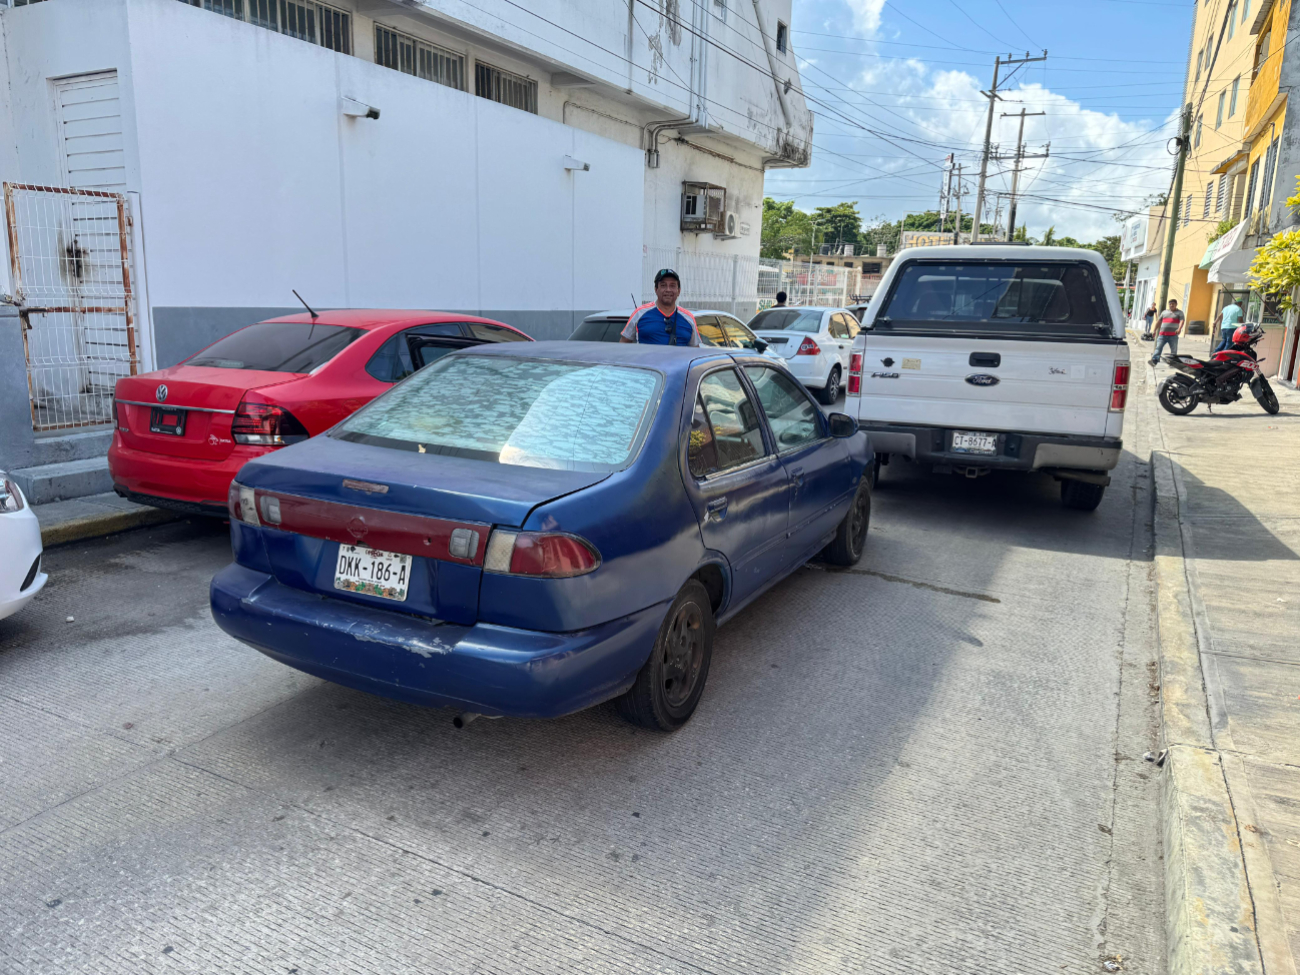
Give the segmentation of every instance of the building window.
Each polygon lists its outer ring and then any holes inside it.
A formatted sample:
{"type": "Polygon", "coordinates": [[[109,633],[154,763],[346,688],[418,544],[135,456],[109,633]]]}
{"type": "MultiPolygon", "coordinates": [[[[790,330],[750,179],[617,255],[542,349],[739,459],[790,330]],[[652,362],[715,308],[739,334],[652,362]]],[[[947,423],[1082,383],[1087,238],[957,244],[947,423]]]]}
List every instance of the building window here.
{"type": "Polygon", "coordinates": [[[1241,77],[1240,75],[1233,79],[1230,91],[1230,96],[1228,118],[1234,117],[1237,109],[1238,97],[1241,77]]]}
{"type": "Polygon", "coordinates": [[[1199,147],[1202,141],[1203,115],[1198,115],[1196,120],[1194,142],[1194,147],[1199,147]]]}
{"type": "Polygon", "coordinates": [[[719,21],[725,24],[727,20],[727,9],[726,0],[714,0],[715,14],[719,21]]]}
{"type": "Polygon", "coordinates": [[[1219,128],[1223,122],[1227,91],[1221,91],[1218,99],[1216,116],[1215,129],[1219,128]]]}
{"type": "Polygon", "coordinates": [[[1266,152],[1260,192],[1260,200],[1259,204],[1261,209],[1267,209],[1271,203],[1276,162],[1279,148],[1278,139],[1274,139],[1266,152]]]}
{"type": "Polygon", "coordinates": [[[1199,80],[1202,70],[1202,62],[1204,57],[1205,49],[1203,48],[1197,52],[1195,73],[1194,80],[1199,80]]]}
{"type": "Polygon", "coordinates": [[[1218,183],[1215,211],[1218,214],[1223,214],[1226,202],[1226,195],[1228,178],[1226,174],[1220,176],[1218,183]]]}
{"type": "Polygon", "coordinates": [[[1181,226],[1185,227],[1189,225],[1191,219],[1190,214],[1193,201],[1193,195],[1189,193],[1186,197],[1183,207],[1181,217],[1181,226]]]}
{"type": "Polygon", "coordinates": [[[1244,0],[1241,18],[1241,22],[1245,23],[1250,11],[1251,4],[1251,0],[1244,0]]]}
{"type": "Polygon", "coordinates": [[[1249,172],[1245,205],[1243,213],[1243,217],[1248,218],[1253,211],[1256,195],[1259,171],[1259,160],[1257,159],[1252,165],[1249,172]]]}
{"type": "Polygon", "coordinates": [[[1252,74],[1252,80],[1258,73],[1269,56],[1269,52],[1271,44],[1271,27],[1270,30],[1265,32],[1258,43],[1255,62],[1252,74]]]}
{"type": "Polygon", "coordinates": [[[1214,181],[1212,180],[1206,184],[1203,211],[1203,219],[1207,219],[1210,217],[1214,194],[1214,181]]]}
{"type": "Polygon", "coordinates": [[[380,65],[460,90],[464,90],[465,68],[465,59],[463,55],[429,44],[380,25],[375,24],[375,62],[380,65]]]}
{"type": "Polygon", "coordinates": [[[537,83],[523,76],[499,69],[478,61],[475,66],[476,72],[476,94],[480,97],[536,114],[538,110],[537,83]]]}
{"type": "Polygon", "coordinates": [[[725,228],[726,204],[726,188],[714,184],[695,182],[684,182],[683,192],[680,230],[687,232],[706,232],[721,233],[725,228]]]}
{"type": "Polygon", "coordinates": [[[778,21],[776,37],[776,44],[777,50],[781,53],[786,53],[788,46],[788,28],[785,23],[778,21]]]}
{"type": "Polygon", "coordinates": [[[319,45],[340,53],[351,54],[351,14],[312,0],[180,0],[185,3],[219,13],[223,15],[319,45]]]}
{"type": "Polygon", "coordinates": [[[1232,40],[1235,34],[1236,16],[1235,18],[1236,8],[1235,3],[1229,6],[1227,14],[1227,39],[1232,40]]]}

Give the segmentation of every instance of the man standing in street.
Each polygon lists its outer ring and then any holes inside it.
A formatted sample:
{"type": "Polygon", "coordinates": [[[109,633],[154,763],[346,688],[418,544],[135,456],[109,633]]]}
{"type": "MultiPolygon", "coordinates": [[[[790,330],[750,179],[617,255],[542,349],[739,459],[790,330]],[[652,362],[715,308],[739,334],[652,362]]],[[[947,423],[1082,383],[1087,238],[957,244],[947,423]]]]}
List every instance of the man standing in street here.
{"type": "Polygon", "coordinates": [[[676,304],[681,290],[680,278],[674,270],[666,268],[658,271],[654,279],[656,302],[638,307],[633,313],[621,333],[620,342],[646,344],[692,346],[699,346],[700,342],[695,320],[691,313],[676,304]]]}
{"type": "Polygon", "coordinates": [[[1243,317],[1243,312],[1237,299],[1232,297],[1216,318],[1216,323],[1220,328],[1220,338],[1219,342],[1212,351],[1217,352],[1227,348],[1231,345],[1233,336],[1243,317]]]}
{"type": "Polygon", "coordinates": [[[1153,366],[1159,361],[1162,351],[1167,347],[1170,354],[1177,354],[1178,338],[1185,323],[1185,317],[1182,311],[1178,309],[1178,302],[1174,299],[1169,299],[1167,310],[1162,313],[1159,320],[1159,331],[1154,351],[1149,361],[1153,366]]]}
{"type": "Polygon", "coordinates": [[[786,307],[788,298],[787,293],[783,291],[777,291],[775,298],[775,305],[772,307],[786,307]]]}

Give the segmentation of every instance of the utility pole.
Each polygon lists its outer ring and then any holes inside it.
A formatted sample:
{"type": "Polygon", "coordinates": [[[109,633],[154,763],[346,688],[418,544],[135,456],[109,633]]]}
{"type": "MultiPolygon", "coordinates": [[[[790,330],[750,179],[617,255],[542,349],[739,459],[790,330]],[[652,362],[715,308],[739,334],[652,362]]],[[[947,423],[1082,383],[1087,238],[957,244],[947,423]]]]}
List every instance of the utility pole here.
{"type": "Polygon", "coordinates": [[[942,233],[944,229],[948,212],[951,193],[954,155],[949,153],[945,161],[941,183],[939,213],[939,232],[942,233]]]}
{"type": "MultiPolygon", "coordinates": [[[[1040,57],[1030,57],[1027,52],[1025,57],[1017,59],[1010,56],[1004,60],[999,56],[996,58],[992,84],[989,92],[982,92],[989,100],[989,104],[979,178],[974,211],[974,219],[972,241],[978,241],[980,234],[980,222],[982,214],[988,165],[992,146],[991,140],[995,106],[999,98],[998,91],[1000,69],[1004,66],[1014,66],[1018,68],[1026,64],[1046,60],[1047,53],[1045,49],[1040,57]]],[[[1015,71],[1004,80],[1009,81],[1015,71]]]]}
{"type": "Polygon", "coordinates": [[[963,190],[962,187],[962,164],[957,164],[956,169],[956,219],[953,242],[955,244],[961,244],[960,240],[962,221],[961,199],[963,190]]]}
{"type": "Polygon", "coordinates": [[[1045,112],[1028,113],[1023,107],[1019,113],[1003,113],[1001,117],[1019,117],[1019,128],[1010,195],[1006,239],[1009,243],[1013,239],[1015,226],[1019,175],[1023,167],[1023,162],[1025,158],[1023,139],[1024,131],[1024,121],[1026,117],[1043,116],[1045,112]]]}
{"type": "Polygon", "coordinates": [[[1158,308],[1161,312],[1167,307],[1171,268],[1175,246],[1186,158],[1189,150],[1191,125],[1193,107],[1190,103],[1185,106],[1182,117],[1176,160],[1172,199],[1166,203],[1166,213],[1170,215],[1165,251],[1162,263],[1158,308]]]}

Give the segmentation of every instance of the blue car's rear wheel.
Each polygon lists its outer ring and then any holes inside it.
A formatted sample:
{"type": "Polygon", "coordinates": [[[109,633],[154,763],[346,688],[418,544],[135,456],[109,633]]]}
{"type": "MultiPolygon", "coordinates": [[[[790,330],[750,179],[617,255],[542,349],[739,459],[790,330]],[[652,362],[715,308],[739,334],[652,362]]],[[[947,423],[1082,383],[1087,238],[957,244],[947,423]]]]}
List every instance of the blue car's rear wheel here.
{"type": "Polygon", "coordinates": [[[822,552],[823,559],[834,565],[849,566],[857,564],[864,551],[870,522],[871,508],[870,471],[863,474],[853,501],[837,529],[835,537],[822,552]]]}
{"type": "Polygon", "coordinates": [[[692,579],[680,591],[666,615],[652,651],[631,689],[616,701],[620,712],[630,722],[661,731],[673,731],[682,726],[692,715],[702,694],[709,668],[715,626],[709,596],[703,585],[692,579]]]}

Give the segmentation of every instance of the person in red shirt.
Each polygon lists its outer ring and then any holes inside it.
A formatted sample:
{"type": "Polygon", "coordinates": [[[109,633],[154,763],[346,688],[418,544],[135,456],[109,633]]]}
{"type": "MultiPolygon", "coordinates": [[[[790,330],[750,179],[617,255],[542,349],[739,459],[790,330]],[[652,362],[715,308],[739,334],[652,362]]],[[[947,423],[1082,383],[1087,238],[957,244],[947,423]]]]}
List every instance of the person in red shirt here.
{"type": "Polygon", "coordinates": [[[1160,314],[1158,334],[1154,351],[1150,359],[1150,364],[1155,365],[1159,360],[1163,349],[1168,348],[1169,354],[1177,355],[1178,338],[1185,324],[1185,315],[1179,308],[1176,299],[1170,299],[1168,303],[1168,309],[1160,314]]]}

